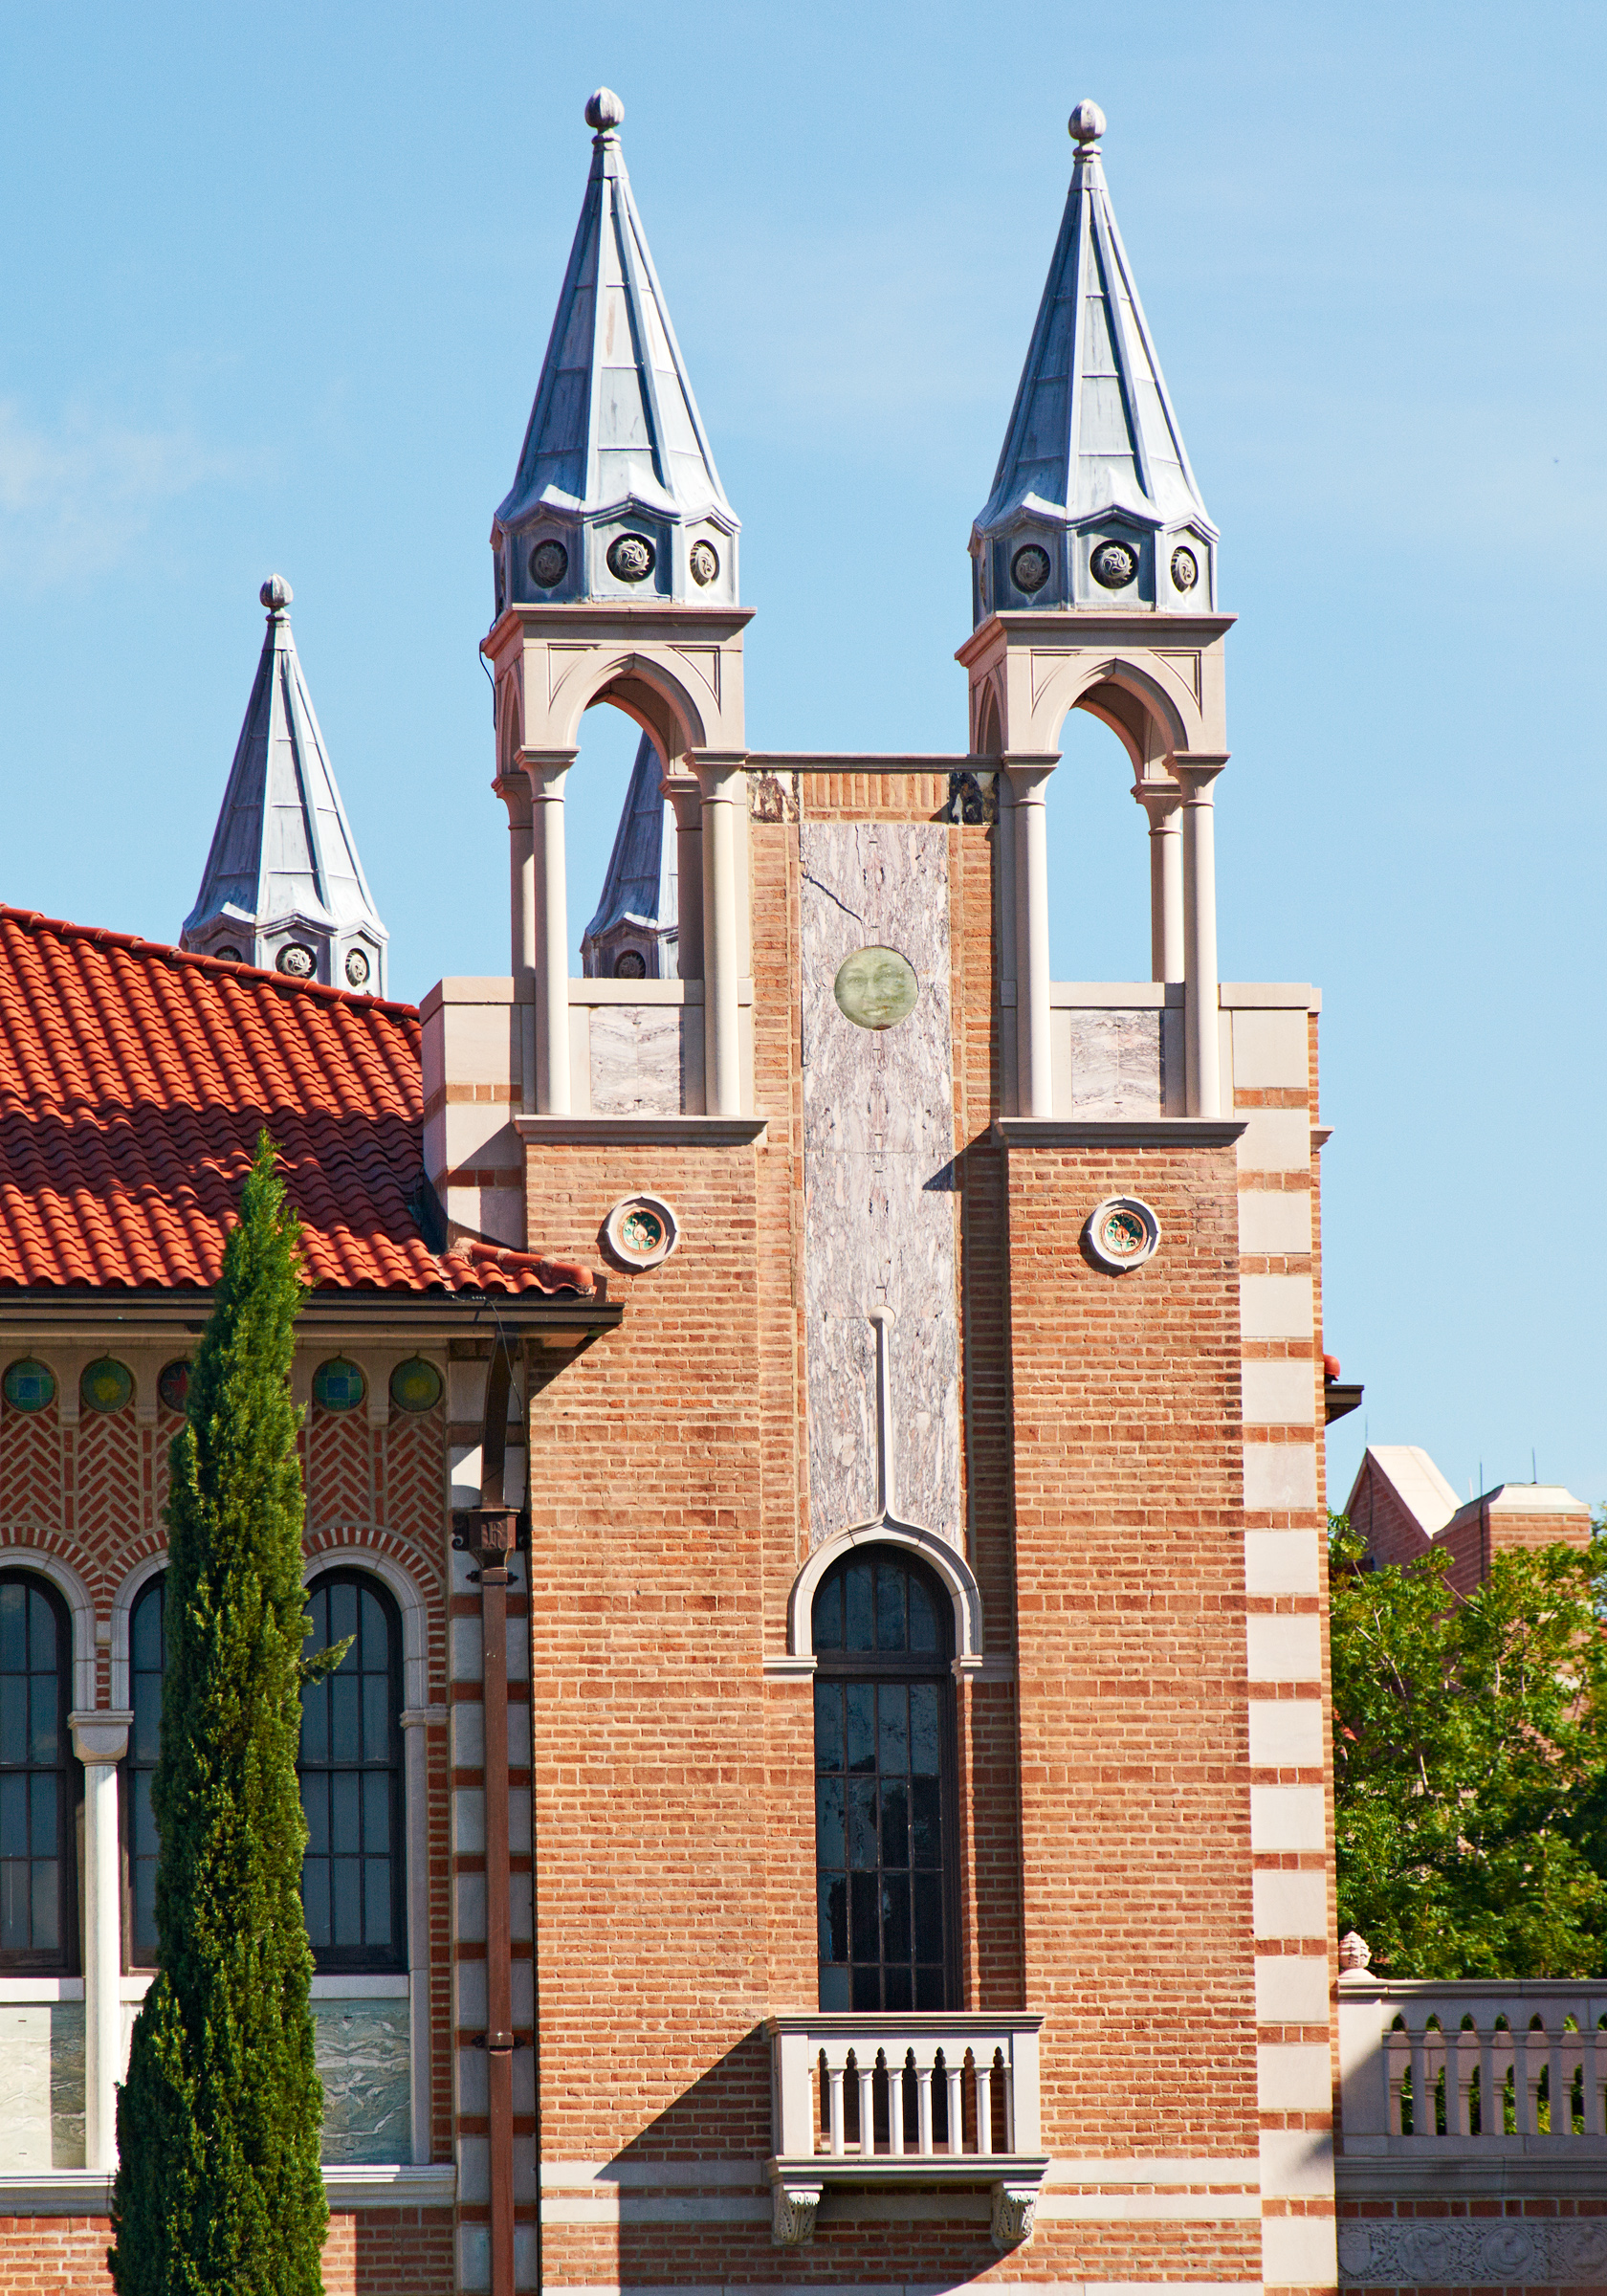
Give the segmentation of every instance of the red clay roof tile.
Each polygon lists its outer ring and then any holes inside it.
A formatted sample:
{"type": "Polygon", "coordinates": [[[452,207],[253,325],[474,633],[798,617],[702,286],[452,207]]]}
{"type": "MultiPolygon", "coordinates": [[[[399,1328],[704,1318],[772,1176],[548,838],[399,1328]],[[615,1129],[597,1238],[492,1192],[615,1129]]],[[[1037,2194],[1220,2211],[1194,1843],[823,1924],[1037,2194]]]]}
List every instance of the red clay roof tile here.
{"type": "Polygon", "coordinates": [[[416,1009],[0,906],[0,1287],[205,1287],[214,1282],[257,1134],[265,1124],[282,1154],[290,1199],[303,1224],[308,1279],[317,1287],[419,1292],[593,1292],[592,1272],[577,1263],[496,1250],[431,1252],[413,1208],[423,1182],[420,1029],[416,1009]]]}

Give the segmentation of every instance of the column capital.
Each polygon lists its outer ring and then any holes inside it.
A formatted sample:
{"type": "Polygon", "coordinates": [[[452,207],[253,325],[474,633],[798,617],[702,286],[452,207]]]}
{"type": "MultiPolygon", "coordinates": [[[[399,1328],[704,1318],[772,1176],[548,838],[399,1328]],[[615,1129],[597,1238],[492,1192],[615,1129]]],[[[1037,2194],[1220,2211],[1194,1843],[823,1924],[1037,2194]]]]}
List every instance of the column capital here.
{"type": "Polygon", "coordinates": [[[531,786],[526,772],[517,771],[498,775],[492,784],[493,792],[507,806],[511,827],[530,827],[531,786]]]}
{"type": "Polygon", "coordinates": [[[1001,755],[998,765],[1006,774],[1016,804],[1042,803],[1044,790],[1049,777],[1060,762],[1059,753],[1007,752],[1001,755]]]}
{"type": "Polygon", "coordinates": [[[563,777],[580,753],[578,748],[540,750],[521,748],[516,754],[516,763],[526,777],[533,799],[547,800],[561,797],[563,777]]]}
{"type": "Polygon", "coordinates": [[[1133,798],[1146,812],[1153,833],[1168,828],[1176,828],[1176,816],[1184,800],[1184,789],[1180,782],[1169,775],[1156,779],[1136,779],[1132,789],[1133,798]]]}
{"type": "Polygon", "coordinates": [[[122,1760],[126,1750],[127,1736],[134,1718],[131,1711],[106,1710],[70,1711],[68,1719],[76,1755],[84,1766],[114,1766],[122,1760]]]}
{"type": "Polygon", "coordinates": [[[688,753],[691,765],[705,802],[727,803],[735,801],[737,789],[749,754],[745,751],[727,751],[695,750],[688,753]]]}
{"type": "Polygon", "coordinates": [[[1190,801],[1210,803],[1210,784],[1227,764],[1231,752],[1175,751],[1167,759],[1168,768],[1181,784],[1190,801]]]}

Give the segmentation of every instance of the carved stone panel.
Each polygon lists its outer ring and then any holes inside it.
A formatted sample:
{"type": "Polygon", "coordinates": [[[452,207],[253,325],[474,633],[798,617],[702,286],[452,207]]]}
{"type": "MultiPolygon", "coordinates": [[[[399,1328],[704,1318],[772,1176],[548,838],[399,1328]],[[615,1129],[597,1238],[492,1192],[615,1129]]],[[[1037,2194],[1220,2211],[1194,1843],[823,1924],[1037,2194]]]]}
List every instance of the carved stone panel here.
{"type": "Polygon", "coordinates": [[[1071,1114],[1076,1118],[1157,1118],[1163,1115],[1160,1011],[1143,1008],[1095,1007],[1073,1010],[1069,1015],[1071,1114]]]}
{"type": "Polygon", "coordinates": [[[939,825],[806,824],[801,825],[806,1304],[812,1544],[872,1516],[876,1500],[874,1331],[866,1318],[872,1306],[890,1306],[895,1512],[957,1543],[962,1536],[960,1514],[947,830],[939,825]],[[919,982],[913,1009],[891,1025],[856,1023],[835,994],[838,974],[857,952],[892,950],[906,960],[919,982]]]}
{"type": "Polygon", "coordinates": [[[1444,2218],[1353,2219],[1339,2226],[1338,2250],[1341,2285],[1413,2286],[1489,2285],[1601,2288],[1607,2282],[1607,2219],[1599,2218],[1444,2218]]]}

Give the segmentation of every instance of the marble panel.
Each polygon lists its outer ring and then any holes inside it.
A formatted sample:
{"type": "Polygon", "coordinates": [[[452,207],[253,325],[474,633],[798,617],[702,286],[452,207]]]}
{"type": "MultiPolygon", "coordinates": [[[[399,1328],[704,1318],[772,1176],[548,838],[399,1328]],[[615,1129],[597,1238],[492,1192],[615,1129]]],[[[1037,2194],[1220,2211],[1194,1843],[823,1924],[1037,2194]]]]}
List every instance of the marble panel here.
{"type": "Polygon", "coordinates": [[[1159,1118],[1164,1113],[1161,1012],[1156,1009],[1102,1007],[1074,1009],[1069,1013],[1071,1114],[1075,1118],[1159,1118]]]}
{"type": "Polygon", "coordinates": [[[895,1512],[958,1542],[960,1536],[953,1094],[946,829],[939,826],[864,823],[801,826],[806,1305],[813,1544],[871,1516],[875,1504],[875,1337],[868,1311],[884,1304],[895,1313],[891,1336],[895,1512]],[[910,962],[921,985],[913,1013],[889,1028],[859,1027],[838,1008],[833,985],[844,960],[866,947],[892,947],[910,962]]]}
{"type": "Polygon", "coordinates": [[[380,1998],[325,1998],[314,2000],[316,2066],[324,2089],[321,2156],[326,2164],[407,2162],[411,2156],[410,2102],[409,2006],[406,1997],[380,1998]]]}
{"type": "Polygon", "coordinates": [[[84,2166],[84,2009],[82,2002],[0,2004],[0,2174],[25,2174],[84,2166]]]}
{"type": "Polygon", "coordinates": [[[606,1004],[589,1008],[589,1068],[592,1113],[607,1115],[648,1114],[679,1115],[683,1107],[681,1047],[683,1010],[674,1006],[606,1004]]]}

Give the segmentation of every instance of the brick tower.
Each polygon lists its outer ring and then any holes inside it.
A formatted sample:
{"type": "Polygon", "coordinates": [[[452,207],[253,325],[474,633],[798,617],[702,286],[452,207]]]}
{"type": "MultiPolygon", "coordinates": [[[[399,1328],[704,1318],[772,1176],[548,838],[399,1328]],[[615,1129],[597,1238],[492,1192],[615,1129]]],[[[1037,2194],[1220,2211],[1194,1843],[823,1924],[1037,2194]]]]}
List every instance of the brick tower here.
{"type": "MultiPolygon", "coordinates": [[[[948,2284],[984,2276],[1074,2285],[1325,2287],[1334,2283],[1316,1199],[1315,993],[1217,981],[1211,798],[1226,755],[1216,546],[1103,185],[1098,107],[1077,107],[1072,188],[993,492],[975,527],[970,747],[956,756],[781,755],[744,747],[736,536],[625,172],[617,98],[599,92],[587,194],[516,481],[494,524],[498,782],[513,829],[512,973],[505,982],[446,982],[425,1008],[429,1169],[451,1220],[506,1245],[607,1257],[620,1327],[554,1375],[528,1358],[530,1811],[530,2091],[512,2126],[501,2234],[474,2133],[460,2143],[460,2197],[519,2282],[576,2287],[948,2284]],[[652,742],[678,825],[679,977],[569,979],[561,836],[582,711],[601,699],[627,710],[652,742]],[[1051,982],[1044,794],[1072,706],[1118,733],[1153,839],[1153,980],[1051,982]]],[[[481,2039],[460,2010],[459,2063],[481,2039]]]]}

